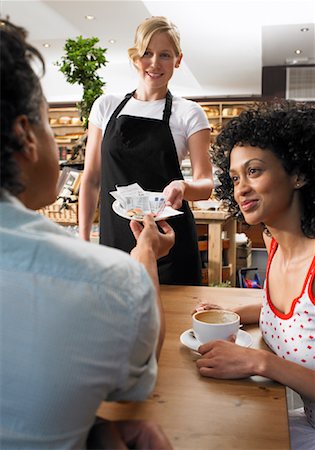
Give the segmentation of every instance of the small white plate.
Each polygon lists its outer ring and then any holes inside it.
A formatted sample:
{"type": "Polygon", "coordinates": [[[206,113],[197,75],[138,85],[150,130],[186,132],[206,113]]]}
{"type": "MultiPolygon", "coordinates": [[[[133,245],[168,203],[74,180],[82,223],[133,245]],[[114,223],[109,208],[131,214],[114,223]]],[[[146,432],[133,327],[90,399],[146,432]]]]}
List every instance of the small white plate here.
{"type": "MultiPolygon", "coordinates": [[[[197,338],[194,335],[193,329],[189,329],[187,330],[181,334],[180,338],[180,342],[184,345],[192,350],[197,351],[198,351],[198,349],[201,344],[197,338]]],[[[250,334],[243,330],[239,330],[236,339],[235,344],[245,347],[251,347],[252,343],[253,343],[252,338],[250,334]]]]}
{"type": "MultiPolygon", "coordinates": [[[[166,206],[163,211],[159,214],[159,216],[154,218],[155,221],[165,220],[165,219],[183,214],[183,212],[174,209],[168,206],[166,206]]],[[[120,216],[126,219],[131,220],[143,221],[143,219],[139,219],[132,217],[128,216],[126,211],[121,205],[118,200],[115,200],[112,204],[112,208],[115,213],[120,216]]]]}

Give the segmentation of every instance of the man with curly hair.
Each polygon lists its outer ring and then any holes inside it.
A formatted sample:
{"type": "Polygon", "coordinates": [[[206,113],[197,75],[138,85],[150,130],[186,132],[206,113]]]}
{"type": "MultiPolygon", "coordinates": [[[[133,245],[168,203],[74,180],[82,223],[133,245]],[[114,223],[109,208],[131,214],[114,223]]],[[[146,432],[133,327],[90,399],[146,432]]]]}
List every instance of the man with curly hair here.
{"type": "MultiPolygon", "coordinates": [[[[210,342],[199,347],[200,357],[197,361],[198,370],[202,376],[230,379],[259,375],[273,379],[289,387],[300,394],[305,408],[289,412],[291,441],[291,449],[310,450],[315,448],[315,242],[315,110],[312,104],[301,104],[291,101],[258,104],[228,123],[218,137],[212,152],[213,164],[219,168],[218,175],[221,185],[217,187],[217,194],[224,202],[234,217],[251,225],[262,224],[265,230],[263,235],[268,254],[264,299],[262,303],[251,307],[237,307],[233,310],[240,314],[242,323],[259,322],[263,338],[273,352],[241,347],[229,341],[210,342]]],[[[199,304],[196,309],[210,309],[217,306],[208,304],[199,304]]]]}

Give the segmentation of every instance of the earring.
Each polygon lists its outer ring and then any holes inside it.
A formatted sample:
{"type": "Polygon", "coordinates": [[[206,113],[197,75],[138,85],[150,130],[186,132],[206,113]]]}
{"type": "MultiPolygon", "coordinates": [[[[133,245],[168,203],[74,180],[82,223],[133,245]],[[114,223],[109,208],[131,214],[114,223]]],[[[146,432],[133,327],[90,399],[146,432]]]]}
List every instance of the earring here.
{"type": "Polygon", "coordinates": [[[298,188],[300,187],[300,184],[298,183],[297,182],[295,187],[298,188]]]}

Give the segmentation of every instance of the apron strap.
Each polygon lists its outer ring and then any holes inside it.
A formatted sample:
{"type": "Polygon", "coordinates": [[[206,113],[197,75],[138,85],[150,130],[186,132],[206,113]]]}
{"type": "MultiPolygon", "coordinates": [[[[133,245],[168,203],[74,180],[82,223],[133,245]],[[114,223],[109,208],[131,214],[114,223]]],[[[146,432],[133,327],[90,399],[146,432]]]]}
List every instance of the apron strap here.
{"type": "Polygon", "coordinates": [[[129,99],[128,100],[133,96],[136,91],[137,90],[135,90],[131,92],[126,94],[125,98],[129,99]]]}
{"type": "MultiPolygon", "coordinates": [[[[169,123],[170,116],[171,114],[172,104],[172,100],[173,96],[168,89],[166,96],[165,105],[163,112],[163,116],[162,120],[167,123],[169,123]]],[[[135,90],[125,95],[127,96],[122,100],[122,101],[114,111],[111,117],[112,120],[112,118],[116,118],[119,113],[125,105],[135,93],[135,90]]]]}
{"type": "Polygon", "coordinates": [[[117,116],[123,108],[125,105],[133,95],[135,91],[132,92],[127,94],[126,95],[122,101],[117,107],[112,114],[111,118],[109,119],[111,120],[117,117],[117,116]]]}
{"type": "Polygon", "coordinates": [[[172,99],[173,97],[169,90],[168,89],[166,97],[165,106],[163,113],[163,121],[166,121],[164,122],[169,123],[170,115],[171,115],[172,103],[172,99]]]}

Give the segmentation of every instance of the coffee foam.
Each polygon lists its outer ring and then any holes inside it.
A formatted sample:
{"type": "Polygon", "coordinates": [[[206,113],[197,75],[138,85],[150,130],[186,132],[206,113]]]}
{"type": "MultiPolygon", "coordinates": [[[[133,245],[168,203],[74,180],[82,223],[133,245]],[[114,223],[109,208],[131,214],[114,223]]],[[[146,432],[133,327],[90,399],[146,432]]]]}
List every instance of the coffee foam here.
{"type": "Polygon", "coordinates": [[[195,319],[201,322],[209,323],[214,324],[218,324],[234,322],[238,320],[238,316],[234,313],[230,311],[216,310],[210,310],[208,311],[203,311],[196,314],[195,315],[195,319]]]}

